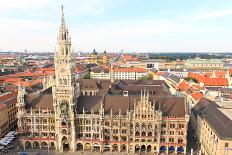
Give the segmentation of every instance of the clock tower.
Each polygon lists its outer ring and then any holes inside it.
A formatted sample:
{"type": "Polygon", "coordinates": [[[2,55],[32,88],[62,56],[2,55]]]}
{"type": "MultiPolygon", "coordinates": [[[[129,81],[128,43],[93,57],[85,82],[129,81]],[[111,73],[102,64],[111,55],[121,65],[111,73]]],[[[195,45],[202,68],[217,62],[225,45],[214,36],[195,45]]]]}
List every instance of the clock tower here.
{"type": "Polygon", "coordinates": [[[75,107],[77,100],[80,91],[79,86],[75,79],[75,74],[74,70],[75,66],[75,61],[73,53],[71,50],[71,38],[69,37],[69,33],[65,23],[64,17],[63,6],[62,5],[61,20],[61,24],[59,30],[59,34],[57,40],[58,44],[57,50],[54,57],[55,71],[55,84],[53,88],[53,103],[55,114],[55,119],[56,141],[56,150],[63,151],[68,150],[75,151],[75,142],[76,138],[75,129],[75,107]]]}

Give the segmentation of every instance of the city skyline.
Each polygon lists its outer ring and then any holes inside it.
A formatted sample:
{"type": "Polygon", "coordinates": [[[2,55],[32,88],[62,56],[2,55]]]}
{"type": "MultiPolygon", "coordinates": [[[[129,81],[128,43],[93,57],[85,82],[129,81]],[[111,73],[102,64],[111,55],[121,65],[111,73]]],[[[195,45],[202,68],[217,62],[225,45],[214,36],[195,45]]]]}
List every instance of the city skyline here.
{"type": "Polygon", "coordinates": [[[57,14],[59,11],[60,5],[64,5],[66,20],[69,26],[69,30],[72,34],[72,41],[75,51],[80,51],[91,52],[94,48],[98,51],[113,51],[117,52],[121,50],[136,52],[150,52],[152,51],[165,52],[225,52],[232,51],[229,40],[232,31],[231,27],[232,23],[232,2],[228,0],[219,1],[219,0],[212,1],[206,0],[202,2],[199,0],[186,2],[182,0],[150,1],[143,2],[139,1],[112,1],[108,0],[78,1],[60,1],[56,2],[52,0],[43,0],[39,2],[33,2],[26,0],[19,1],[11,0],[6,2],[2,2],[0,18],[1,23],[0,27],[2,31],[0,33],[2,37],[0,39],[1,44],[0,49],[7,50],[23,51],[25,50],[39,52],[43,51],[50,52],[54,51],[56,44],[54,37],[58,29],[60,18],[57,14]]]}

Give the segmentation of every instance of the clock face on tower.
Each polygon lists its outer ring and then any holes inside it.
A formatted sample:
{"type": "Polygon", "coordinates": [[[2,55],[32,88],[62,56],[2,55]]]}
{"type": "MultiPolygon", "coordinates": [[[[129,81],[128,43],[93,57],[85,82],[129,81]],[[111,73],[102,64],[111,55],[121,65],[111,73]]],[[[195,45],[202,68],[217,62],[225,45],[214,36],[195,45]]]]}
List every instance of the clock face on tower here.
{"type": "Polygon", "coordinates": [[[64,72],[66,70],[63,68],[61,68],[61,72],[64,72]]]}

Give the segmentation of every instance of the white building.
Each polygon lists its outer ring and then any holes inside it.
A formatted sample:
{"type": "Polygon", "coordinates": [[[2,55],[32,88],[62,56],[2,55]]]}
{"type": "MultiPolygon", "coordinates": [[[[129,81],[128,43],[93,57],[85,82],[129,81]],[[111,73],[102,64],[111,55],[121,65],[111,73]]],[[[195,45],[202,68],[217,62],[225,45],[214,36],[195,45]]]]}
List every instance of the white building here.
{"type": "Polygon", "coordinates": [[[113,75],[115,80],[137,80],[148,75],[146,69],[140,68],[114,68],[113,71],[113,75]]]}
{"type": "Polygon", "coordinates": [[[105,68],[96,68],[94,69],[90,72],[90,75],[93,80],[94,79],[110,79],[110,74],[109,69],[105,68]]]}

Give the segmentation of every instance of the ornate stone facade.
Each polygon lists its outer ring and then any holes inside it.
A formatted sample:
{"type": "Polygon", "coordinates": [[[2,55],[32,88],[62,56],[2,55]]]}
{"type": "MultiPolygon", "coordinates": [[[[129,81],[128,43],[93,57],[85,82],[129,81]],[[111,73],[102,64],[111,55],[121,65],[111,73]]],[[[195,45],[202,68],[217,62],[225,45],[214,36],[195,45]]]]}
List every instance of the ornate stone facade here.
{"type": "Polygon", "coordinates": [[[18,92],[18,101],[17,105],[18,111],[18,131],[20,134],[20,142],[24,148],[31,147],[48,148],[48,150],[53,148],[59,151],[97,151],[104,152],[102,151],[137,152],[158,152],[162,151],[181,152],[186,152],[188,122],[189,119],[184,98],[171,96],[164,81],[138,81],[122,81],[75,80],[74,70],[74,61],[71,49],[71,41],[64,20],[63,7],[62,10],[62,16],[58,39],[58,51],[55,55],[55,84],[51,87],[29,94],[26,93],[25,88],[20,86],[18,92]]]}

